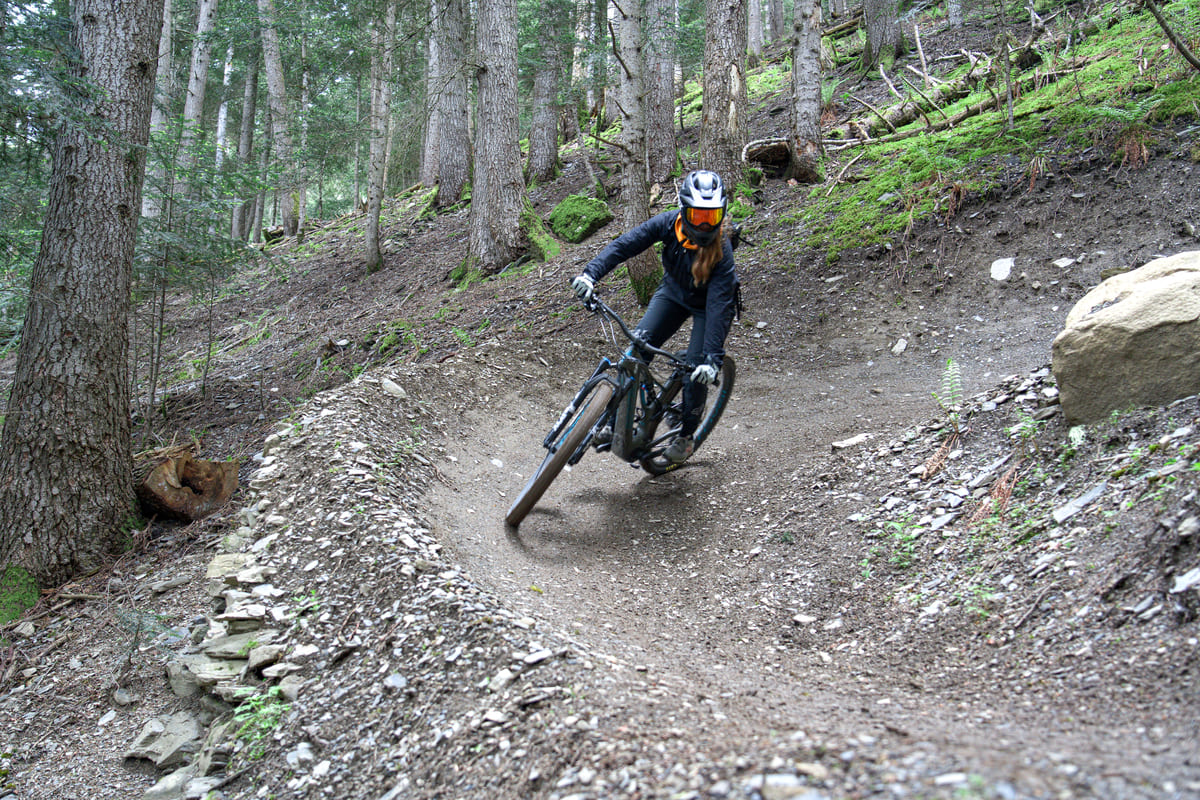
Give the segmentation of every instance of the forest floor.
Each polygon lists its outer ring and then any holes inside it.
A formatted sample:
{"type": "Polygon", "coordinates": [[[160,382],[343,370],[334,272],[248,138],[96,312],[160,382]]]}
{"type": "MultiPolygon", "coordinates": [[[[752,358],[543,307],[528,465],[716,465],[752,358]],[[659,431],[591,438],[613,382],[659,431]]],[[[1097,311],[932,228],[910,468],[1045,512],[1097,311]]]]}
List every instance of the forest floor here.
{"type": "MultiPolygon", "coordinates": [[[[291,597],[319,596],[329,612],[289,632],[293,645],[310,635],[325,651],[300,673],[307,683],[255,755],[235,755],[224,797],[761,797],[1200,798],[1200,599],[1176,582],[1200,564],[1199,400],[1115,415],[1073,439],[1055,406],[1049,347],[1073,304],[1106,273],[1200,246],[1200,171],[1183,124],[1155,131],[1148,164],[1131,169],[1099,145],[963,205],[952,219],[924,221],[894,244],[844,252],[835,263],[801,245],[793,214],[810,191],[775,179],[764,183],[737,259],[747,306],[726,344],[740,371],[724,421],[687,466],[658,479],[594,453],[556,481],[518,531],[504,528],[503,512],[541,458],[540,439],[598,358],[614,349],[568,291],[568,280],[618,231],[615,225],[533,269],[455,290],[448,276],[465,254],[466,210],[424,221],[392,216],[384,270],[367,274],[354,218],[272,249],[270,260],[232,279],[211,307],[178,296],[168,309],[167,376],[193,365],[216,330],[217,356],[206,379],[172,379],[159,441],[195,436],[205,458],[244,458],[242,488],[228,513],[184,528],[156,524],[111,569],[50,593],[26,618],[33,630],[7,626],[0,700],[0,798],[137,798],[160,776],[123,756],[146,720],[195,702],[174,698],[162,671],[173,650],[145,633],[144,618],[184,631],[210,608],[202,575],[242,508],[269,496],[249,486],[264,439],[284,421],[302,431],[317,466],[289,490],[316,512],[347,509],[346,487],[319,464],[357,435],[368,452],[403,447],[414,475],[401,506],[366,508],[367,515],[411,519],[436,545],[414,571],[332,567],[320,534],[277,543],[274,582],[291,597]],[[933,395],[944,394],[948,358],[961,370],[965,432],[945,451],[949,418],[933,395]],[[427,640],[359,651],[349,638],[430,619],[427,640]],[[406,390],[408,414],[374,413],[383,377],[406,390]],[[991,264],[1014,258],[1012,278],[993,280],[991,264]],[[438,618],[435,604],[457,596],[454,613],[438,618]],[[191,582],[153,592],[149,586],[179,576],[191,582]]],[[[534,192],[539,213],[588,182],[577,153],[557,181],[534,192]]],[[[754,136],[776,133],[770,98],[756,106],[754,136]]],[[[638,312],[615,276],[600,286],[628,316],[638,312]]],[[[931,56],[960,42],[930,32],[924,44],[931,56]]],[[[347,546],[366,561],[378,546],[367,536],[347,546]]],[[[834,176],[854,156],[838,153],[826,168],[834,176]]]]}

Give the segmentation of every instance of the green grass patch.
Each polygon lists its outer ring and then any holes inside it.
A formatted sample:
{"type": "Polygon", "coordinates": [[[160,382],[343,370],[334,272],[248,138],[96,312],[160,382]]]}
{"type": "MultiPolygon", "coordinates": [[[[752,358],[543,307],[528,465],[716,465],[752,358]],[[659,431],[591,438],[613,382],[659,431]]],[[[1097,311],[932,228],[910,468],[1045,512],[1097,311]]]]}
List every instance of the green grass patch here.
{"type": "MultiPolygon", "coordinates": [[[[860,172],[869,180],[813,189],[805,208],[790,219],[807,230],[806,245],[825,250],[832,261],[842,250],[892,241],[920,220],[936,217],[952,218],[968,196],[987,191],[1012,180],[1012,158],[1022,162],[1022,180],[1033,182],[1056,156],[1068,160],[1087,147],[1102,147],[1115,163],[1137,167],[1152,157],[1155,134],[1151,126],[1200,119],[1200,79],[1171,48],[1163,49],[1165,38],[1149,13],[1127,14],[1117,24],[1086,39],[1080,47],[1065,56],[1048,54],[1037,69],[1041,75],[1062,71],[1057,80],[1016,96],[1013,106],[1014,126],[1008,130],[1005,108],[970,117],[948,130],[866,147],[860,172]],[[1083,59],[1082,67],[1069,72],[1083,59]]],[[[976,91],[942,110],[947,117],[1004,93],[1003,83],[976,91]]],[[[1200,26],[1200,12],[1177,2],[1166,8],[1194,30],[1200,26]]],[[[929,118],[942,119],[936,111],[929,118]]],[[[923,120],[911,124],[923,128],[923,120]]]]}
{"type": "Polygon", "coordinates": [[[751,102],[759,101],[770,98],[780,92],[789,91],[791,82],[790,59],[784,62],[767,64],[758,70],[749,73],[747,77],[747,96],[751,102]]]}

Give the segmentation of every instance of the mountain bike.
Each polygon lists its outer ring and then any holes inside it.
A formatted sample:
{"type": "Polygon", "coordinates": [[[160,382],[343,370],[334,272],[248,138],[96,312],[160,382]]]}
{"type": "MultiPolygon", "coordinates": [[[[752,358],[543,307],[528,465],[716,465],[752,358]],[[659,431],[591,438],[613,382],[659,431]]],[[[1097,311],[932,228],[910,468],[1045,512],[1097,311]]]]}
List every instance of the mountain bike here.
{"type": "MultiPolygon", "coordinates": [[[[653,475],[661,475],[681,466],[665,458],[665,451],[680,432],[682,419],[682,388],[692,369],[684,359],[685,353],[672,353],[649,344],[629,328],[616,311],[594,294],[584,305],[598,317],[613,343],[619,346],[617,330],[631,343],[627,350],[614,360],[605,356],[571,401],[541,443],[548,453],[506,513],[506,524],[516,527],[525,518],[563,468],[577,464],[589,448],[610,452],[627,462],[635,463],[653,475]],[[661,357],[670,371],[665,379],[651,368],[651,358],[661,357]]],[[[693,439],[697,450],[716,426],[729,401],[736,375],[735,360],[727,354],[711,388],[693,439]]]]}

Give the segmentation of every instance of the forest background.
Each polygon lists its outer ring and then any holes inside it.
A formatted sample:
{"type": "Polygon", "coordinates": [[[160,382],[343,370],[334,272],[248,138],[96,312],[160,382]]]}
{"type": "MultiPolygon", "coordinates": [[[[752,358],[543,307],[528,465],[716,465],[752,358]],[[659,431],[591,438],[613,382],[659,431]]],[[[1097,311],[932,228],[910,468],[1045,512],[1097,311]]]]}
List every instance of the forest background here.
{"type": "MultiPolygon", "coordinates": [[[[955,0],[936,6],[869,0],[862,9],[816,0],[591,3],[488,1],[338,3],[139,0],[110,4],[82,1],[74,3],[7,3],[0,11],[0,185],[4,268],[0,320],[8,349],[19,348],[0,450],[0,560],[46,586],[93,568],[137,526],[131,471],[136,397],[144,397],[146,417],[158,398],[162,318],[168,291],[187,286],[212,300],[222,279],[276,236],[302,243],[314,220],[365,211],[364,260],[369,272],[381,268],[380,215],[384,197],[414,185],[436,188],[419,214],[469,207],[468,255],[453,271],[457,281],[551,254],[554,242],[530,207],[527,188],[554,178],[563,142],[602,152],[619,178],[618,214],[625,225],[641,221],[683,168],[715,168],[743,199],[751,195],[764,170],[746,164],[748,75],[768,51],[785,68],[773,74],[789,82],[783,157],[773,162],[785,178],[821,182],[822,122],[838,85],[821,77],[837,61],[855,60],[863,75],[884,71],[910,45],[920,51],[919,13],[943,14],[951,29],[963,25],[964,8],[955,0]],[[150,330],[148,353],[129,352],[135,307],[150,330]],[[696,148],[680,147],[687,117],[699,114],[696,148]],[[833,32],[858,31],[839,53],[833,32]]],[[[996,101],[1013,115],[1014,74],[1051,17],[1067,38],[1082,37],[1092,9],[1083,3],[968,8],[994,25],[997,57],[986,70],[1004,75],[996,101]]],[[[658,279],[652,257],[629,263],[630,284],[643,301],[658,279]]],[[[1152,4],[1165,36],[1190,63],[1196,59],[1152,4]]],[[[835,134],[871,138],[859,126],[835,134]]],[[[1145,118],[1151,106],[1124,113],[1145,118]]],[[[868,106],[894,132],[896,124],[868,106]]]]}

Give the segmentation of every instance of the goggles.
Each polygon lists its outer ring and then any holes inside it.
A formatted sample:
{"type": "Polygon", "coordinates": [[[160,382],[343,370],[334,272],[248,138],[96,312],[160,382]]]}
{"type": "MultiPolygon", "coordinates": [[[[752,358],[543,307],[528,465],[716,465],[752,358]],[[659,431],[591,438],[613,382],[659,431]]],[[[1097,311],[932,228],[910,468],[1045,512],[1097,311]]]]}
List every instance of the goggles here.
{"type": "Polygon", "coordinates": [[[723,207],[715,208],[701,208],[689,207],[684,209],[685,216],[689,224],[701,230],[715,230],[722,220],[726,211],[723,207]]]}

